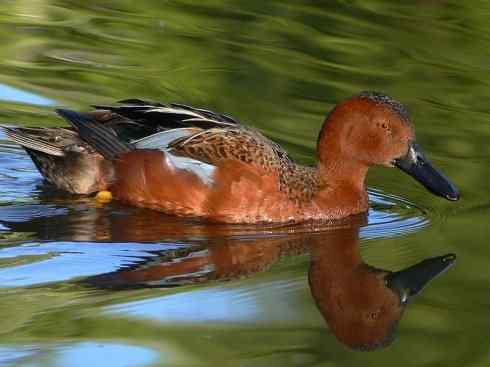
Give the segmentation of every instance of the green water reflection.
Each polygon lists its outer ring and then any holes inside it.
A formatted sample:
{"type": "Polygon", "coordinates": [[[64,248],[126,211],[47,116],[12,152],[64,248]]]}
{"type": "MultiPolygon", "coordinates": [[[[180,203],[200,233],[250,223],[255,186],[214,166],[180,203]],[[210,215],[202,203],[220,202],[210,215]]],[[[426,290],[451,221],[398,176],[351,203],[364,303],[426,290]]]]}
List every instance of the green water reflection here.
{"type": "MultiPolygon", "coordinates": [[[[326,113],[338,101],[365,89],[380,90],[397,98],[409,107],[417,130],[417,139],[435,164],[458,184],[463,200],[452,204],[433,196],[400,172],[381,168],[370,171],[368,185],[407,199],[425,213],[414,231],[387,232],[362,238],[362,256],[367,263],[383,269],[400,269],[427,257],[455,251],[459,262],[449,273],[435,281],[407,312],[399,328],[399,339],[390,348],[371,353],[354,353],[338,343],[328,329],[313,302],[307,284],[308,258],[303,255],[282,259],[265,272],[232,282],[163,289],[110,290],[93,288],[79,281],[88,273],[95,276],[101,245],[89,241],[99,240],[134,241],[117,221],[118,215],[130,215],[117,205],[97,211],[87,202],[50,194],[38,187],[40,178],[23,152],[5,144],[0,147],[0,180],[2,212],[1,250],[10,255],[0,259],[0,275],[4,274],[0,299],[2,319],[0,358],[8,364],[50,366],[69,365],[94,349],[103,354],[91,365],[162,365],[326,365],[407,365],[486,366],[490,361],[487,339],[489,296],[488,250],[490,202],[487,196],[490,167],[490,111],[487,104],[490,99],[490,6],[487,2],[435,1],[250,1],[238,0],[182,1],[3,0],[0,12],[0,83],[9,92],[0,94],[0,120],[6,123],[50,126],[63,123],[51,111],[50,102],[83,110],[92,104],[133,97],[192,104],[228,113],[268,134],[286,147],[298,161],[313,163],[316,135],[326,113]],[[232,295],[228,313],[232,315],[234,303],[253,311],[251,320],[209,320],[205,323],[160,323],[152,319],[108,310],[142,301],[156,303],[152,312],[158,312],[166,295],[183,294],[196,303],[193,292],[207,292],[218,297],[224,288],[232,295]],[[63,273],[63,268],[50,267],[58,259],[76,276],[43,284],[41,275],[63,273]],[[77,247],[67,249],[62,240],[83,241],[95,251],[85,257],[76,257],[77,247]],[[110,355],[134,354],[134,360],[107,359],[100,350],[110,355]],[[26,91],[48,100],[30,98],[26,91]],[[16,265],[33,267],[21,272],[16,265]]],[[[110,272],[143,256],[131,249],[121,248],[106,256],[102,272],[110,272]]],[[[201,228],[190,239],[171,236],[160,241],[190,242],[203,240],[201,228]]],[[[403,204],[396,204],[392,212],[404,216],[403,204]]],[[[136,216],[144,222],[155,220],[150,216],[136,216]]],[[[419,211],[406,217],[419,217],[419,211]]]]}

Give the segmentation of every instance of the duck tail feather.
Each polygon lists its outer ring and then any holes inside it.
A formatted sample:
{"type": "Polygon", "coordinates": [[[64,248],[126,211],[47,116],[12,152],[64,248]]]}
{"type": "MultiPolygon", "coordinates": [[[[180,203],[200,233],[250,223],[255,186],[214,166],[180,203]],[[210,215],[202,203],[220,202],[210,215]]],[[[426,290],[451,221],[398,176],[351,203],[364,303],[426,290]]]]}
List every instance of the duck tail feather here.
{"type": "Polygon", "coordinates": [[[53,156],[64,156],[65,154],[62,148],[50,143],[43,141],[37,137],[31,136],[27,133],[24,133],[22,128],[14,128],[1,125],[0,127],[5,133],[8,138],[12,141],[20,145],[26,149],[31,150],[38,151],[53,156]]]}

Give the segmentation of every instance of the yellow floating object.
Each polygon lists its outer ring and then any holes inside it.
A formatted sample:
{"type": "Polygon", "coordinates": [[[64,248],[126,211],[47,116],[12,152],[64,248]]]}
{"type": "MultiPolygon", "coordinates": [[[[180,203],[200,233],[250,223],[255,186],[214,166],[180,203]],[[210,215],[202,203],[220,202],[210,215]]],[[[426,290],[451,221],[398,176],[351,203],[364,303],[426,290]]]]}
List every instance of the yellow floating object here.
{"type": "Polygon", "coordinates": [[[107,203],[111,201],[112,199],[112,193],[109,191],[105,191],[105,190],[103,191],[99,191],[95,197],[98,202],[103,203],[107,203]]]}

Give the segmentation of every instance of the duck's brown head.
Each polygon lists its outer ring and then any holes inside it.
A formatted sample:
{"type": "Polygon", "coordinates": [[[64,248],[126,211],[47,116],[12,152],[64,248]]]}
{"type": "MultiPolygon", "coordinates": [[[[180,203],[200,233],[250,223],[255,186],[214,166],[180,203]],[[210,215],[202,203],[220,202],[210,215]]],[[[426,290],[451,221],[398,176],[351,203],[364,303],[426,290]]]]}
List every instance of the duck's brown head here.
{"type": "Polygon", "coordinates": [[[331,166],[334,161],[336,166],[341,165],[359,167],[366,167],[377,165],[392,167],[396,166],[413,177],[433,193],[451,200],[457,200],[459,196],[458,189],[441,173],[433,167],[415,141],[415,132],[407,110],[402,104],[388,96],[375,92],[363,92],[358,95],[340,103],[332,110],[325,121],[318,139],[318,153],[320,164],[331,166]]]}

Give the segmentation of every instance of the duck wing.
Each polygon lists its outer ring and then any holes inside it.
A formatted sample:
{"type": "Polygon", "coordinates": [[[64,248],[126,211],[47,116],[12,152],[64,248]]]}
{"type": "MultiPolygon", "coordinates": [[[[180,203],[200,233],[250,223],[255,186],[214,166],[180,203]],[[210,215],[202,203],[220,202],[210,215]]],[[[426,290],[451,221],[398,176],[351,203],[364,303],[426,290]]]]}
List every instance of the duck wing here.
{"type": "Polygon", "coordinates": [[[104,111],[110,111],[129,120],[134,124],[147,128],[154,129],[155,132],[184,127],[197,127],[205,129],[216,127],[228,127],[240,125],[239,121],[229,116],[203,109],[175,103],[169,104],[156,103],[138,99],[128,99],[117,102],[119,105],[114,106],[106,105],[94,105],[96,109],[104,111]]]}
{"type": "Polygon", "coordinates": [[[185,158],[215,166],[231,160],[260,166],[269,170],[286,168],[295,164],[282,148],[256,130],[244,126],[237,120],[229,116],[203,109],[175,103],[166,105],[137,99],[119,101],[117,106],[99,105],[93,106],[98,109],[90,115],[67,110],[57,110],[77,131],[82,139],[93,147],[108,159],[113,159],[123,153],[137,149],[157,149],[165,151],[175,157],[185,158]],[[128,141],[122,138],[118,127],[122,124],[139,126],[145,130],[144,137],[128,141]],[[95,117],[94,113],[104,114],[104,111],[120,117],[118,119],[108,118],[104,121],[99,117],[95,117]],[[111,119],[117,121],[111,124],[111,119]]]}
{"type": "Polygon", "coordinates": [[[233,127],[201,129],[194,127],[165,130],[133,142],[135,149],[158,149],[166,152],[167,163],[178,169],[186,170],[198,175],[205,184],[213,184],[213,172],[216,167],[231,161],[239,162],[260,167],[266,172],[276,173],[282,181],[290,175],[286,174],[295,170],[296,165],[282,148],[262,135],[257,131],[241,127],[233,127]]]}
{"type": "Polygon", "coordinates": [[[129,152],[135,149],[133,145],[125,141],[125,139],[121,138],[110,124],[103,123],[92,113],[82,113],[65,109],[57,109],[56,112],[68,122],[71,124],[80,139],[98,152],[105,158],[111,160],[115,159],[122,154],[129,152]]]}
{"type": "Polygon", "coordinates": [[[200,131],[190,135],[178,138],[170,142],[167,149],[173,154],[179,156],[186,156],[213,165],[219,165],[229,161],[238,161],[247,164],[251,164],[263,167],[266,171],[281,170],[294,165],[293,161],[288,155],[280,146],[269,139],[256,130],[242,127],[231,127],[229,128],[213,128],[200,131]]]}

